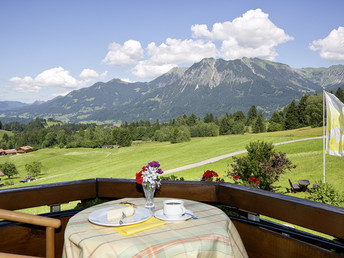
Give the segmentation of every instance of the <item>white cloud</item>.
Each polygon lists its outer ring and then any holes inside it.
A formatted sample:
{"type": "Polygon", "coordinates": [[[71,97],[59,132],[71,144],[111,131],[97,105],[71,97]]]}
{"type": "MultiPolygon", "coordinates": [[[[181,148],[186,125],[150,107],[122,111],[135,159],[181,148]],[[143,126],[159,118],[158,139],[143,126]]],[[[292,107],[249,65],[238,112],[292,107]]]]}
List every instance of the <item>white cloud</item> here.
{"type": "Polygon", "coordinates": [[[152,63],[149,61],[141,61],[132,69],[132,73],[140,78],[149,79],[155,78],[167,72],[171,69],[177,66],[178,65],[170,64],[163,64],[161,65],[152,63]]]}
{"type": "Polygon", "coordinates": [[[81,78],[87,79],[90,78],[98,78],[99,76],[99,74],[95,71],[91,69],[90,69],[86,68],[88,69],[83,69],[79,76],[81,78]]]}
{"type": "Polygon", "coordinates": [[[65,96],[72,91],[65,91],[67,92],[57,93],[52,94],[53,99],[54,98],[60,96],[65,96]]]}
{"type": "Polygon", "coordinates": [[[34,84],[34,80],[30,76],[26,76],[23,78],[17,77],[13,77],[8,80],[15,85],[12,87],[11,88],[18,92],[28,92],[33,93],[37,92],[42,88],[34,84]]]}
{"type": "Polygon", "coordinates": [[[80,83],[79,81],[70,75],[69,71],[65,70],[61,67],[56,67],[58,68],[53,68],[42,72],[34,79],[34,83],[39,84],[37,85],[42,87],[51,86],[56,86],[66,88],[75,88],[79,87],[80,83]]]}
{"type": "Polygon", "coordinates": [[[179,64],[184,63],[197,62],[206,57],[215,57],[217,53],[216,46],[211,42],[205,42],[202,40],[194,40],[190,39],[186,40],[174,39],[168,38],[165,43],[163,43],[158,46],[153,42],[148,45],[147,49],[147,53],[150,57],[150,61],[155,64],[179,64]]]}
{"type": "Polygon", "coordinates": [[[134,83],[137,81],[133,81],[128,78],[122,78],[119,80],[129,83],[134,83]]]}
{"type": "Polygon", "coordinates": [[[243,14],[242,17],[235,18],[232,22],[228,21],[221,23],[215,23],[210,32],[205,24],[200,25],[196,24],[191,27],[193,37],[197,38],[200,37],[204,37],[209,39],[222,41],[219,57],[227,59],[235,59],[244,57],[258,57],[273,60],[277,55],[275,48],[278,44],[284,43],[294,38],[285,33],[284,30],[279,28],[270,21],[267,14],[260,9],[250,10],[243,14]]]}
{"type": "Polygon", "coordinates": [[[336,29],[332,30],[328,36],[323,39],[315,40],[309,45],[309,48],[314,51],[320,51],[320,57],[325,60],[337,62],[335,61],[344,61],[344,27],[338,27],[337,31],[336,29]]]}
{"type": "Polygon", "coordinates": [[[168,38],[165,43],[163,43],[158,46],[153,42],[148,45],[147,50],[147,56],[149,56],[149,59],[141,61],[132,69],[132,73],[140,78],[151,79],[161,75],[167,72],[171,69],[183,63],[190,63],[197,62],[206,57],[215,57],[217,52],[216,47],[212,42],[205,42],[202,40],[191,40],[193,39],[186,40],[174,39],[168,38]]]}
{"type": "Polygon", "coordinates": [[[83,69],[79,76],[81,78],[87,80],[101,80],[105,78],[106,78],[108,72],[106,71],[105,71],[101,74],[99,74],[94,70],[86,68],[87,69],[83,69]]]}
{"type": "Polygon", "coordinates": [[[82,87],[89,86],[93,82],[100,79],[104,79],[107,75],[107,71],[99,75],[96,71],[89,69],[84,69],[79,75],[82,80],[79,80],[70,75],[70,72],[61,67],[57,67],[46,70],[39,74],[34,78],[27,76],[22,78],[18,77],[13,77],[8,80],[12,84],[11,87],[14,91],[25,93],[25,92],[29,93],[40,92],[43,88],[50,87],[48,88],[62,89],[60,88],[74,90],[82,87]]]}
{"type": "Polygon", "coordinates": [[[123,45],[123,46],[115,42],[111,43],[109,46],[109,51],[106,56],[103,60],[102,62],[108,65],[118,66],[122,66],[134,64],[135,63],[140,59],[144,57],[144,52],[139,41],[133,40],[127,40],[123,45]]]}
{"type": "Polygon", "coordinates": [[[151,79],[169,71],[173,67],[186,63],[193,63],[198,62],[207,57],[211,57],[229,59],[236,59],[244,57],[258,57],[273,60],[278,55],[275,48],[278,45],[294,39],[285,33],[283,29],[279,28],[269,20],[269,15],[265,13],[260,9],[250,10],[232,21],[226,21],[222,23],[214,23],[211,32],[205,24],[196,24],[191,27],[192,36],[195,39],[179,39],[167,38],[165,42],[159,45],[152,41],[144,50],[139,42],[134,40],[128,40],[122,45],[114,42],[110,44],[108,53],[102,62],[108,65],[121,66],[131,66],[130,72],[140,78],[151,79]],[[216,44],[221,45],[218,49],[216,44]]]}

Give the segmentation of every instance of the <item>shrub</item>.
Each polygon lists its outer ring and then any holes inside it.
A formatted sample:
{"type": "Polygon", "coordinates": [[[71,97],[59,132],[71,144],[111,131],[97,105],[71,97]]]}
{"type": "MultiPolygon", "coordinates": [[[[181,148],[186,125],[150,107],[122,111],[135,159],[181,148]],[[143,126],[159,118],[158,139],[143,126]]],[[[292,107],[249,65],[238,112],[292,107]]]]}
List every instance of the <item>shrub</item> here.
{"type": "Polygon", "coordinates": [[[272,184],[279,180],[280,175],[286,172],[286,170],[290,170],[296,166],[292,165],[292,162],[287,158],[285,153],[277,153],[272,149],[274,148],[272,144],[258,141],[254,142],[251,142],[246,148],[249,154],[245,157],[238,158],[233,156],[234,163],[230,165],[233,169],[233,172],[228,171],[227,174],[229,177],[233,177],[235,183],[240,183],[244,185],[259,188],[264,190],[273,191],[272,184]]]}
{"type": "Polygon", "coordinates": [[[322,183],[320,180],[320,183],[316,185],[315,189],[311,192],[311,195],[307,198],[314,201],[337,206],[344,206],[344,197],[343,193],[341,193],[335,190],[335,188],[331,185],[327,183],[322,183]]]}

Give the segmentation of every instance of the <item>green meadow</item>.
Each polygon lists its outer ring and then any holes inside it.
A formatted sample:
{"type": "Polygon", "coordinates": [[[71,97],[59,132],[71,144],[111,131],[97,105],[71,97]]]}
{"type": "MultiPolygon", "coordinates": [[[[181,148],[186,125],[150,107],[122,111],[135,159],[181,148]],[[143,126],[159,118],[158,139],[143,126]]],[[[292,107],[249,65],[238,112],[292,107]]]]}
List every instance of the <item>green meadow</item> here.
{"type": "MultiPolygon", "coordinates": [[[[134,142],[132,146],[116,149],[90,149],[84,148],[70,149],[48,148],[21,155],[0,157],[0,164],[8,160],[16,165],[20,174],[10,179],[3,177],[2,182],[10,181],[15,184],[4,188],[61,182],[93,178],[134,178],[136,173],[140,171],[141,167],[153,160],[159,161],[162,169],[166,171],[172,169],[195,163],[218,156],[242,150],[251,141],[260,140],[275,143],[318,136],[322,136],[322,128],[303,128],[301,129],[270,133],[224,136],[201,138],[193,138],[190,142],[174,144],[167,142],[134,142]],[[26,176],[25,164],[39,160],[43,165],[42,173],[35,182],[25,183],[18,182],[26,176]]],[[[312,184],[322,179],[323,175],[322,139],[311,140],[276,146],[274,150],[283,152],[298,167],[281,176],[279,181],[275,183],[278,192],[288,194],[289,185],[288,178],[295,182],[300,179],[308,179],[312,184]]],[[[227,158],[219,161],[194,168],[174,173],[177,177],[182,177],[186,180],[199,180],[204,171],[210,169],[216,171],[225,181],[232,182],[231,178],[226,177],[227,171],[231,169],[232,158],[227,158]]],[[[342,190],[344,185],[344,179],[340,175],[344,174],[343,158],[326,155],[326,182],[333,184],[336,188],[342,190]]],[[[297,193],[296,196],[304,197],[302,193],[297,193]]]]}

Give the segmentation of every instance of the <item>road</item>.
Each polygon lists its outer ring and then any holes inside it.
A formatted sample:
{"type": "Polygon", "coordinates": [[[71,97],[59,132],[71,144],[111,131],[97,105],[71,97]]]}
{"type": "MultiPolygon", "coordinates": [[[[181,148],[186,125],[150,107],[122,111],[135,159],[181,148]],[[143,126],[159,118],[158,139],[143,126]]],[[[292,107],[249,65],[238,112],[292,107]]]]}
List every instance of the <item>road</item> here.
{"type": "MultiPolygon", "coordinates": [[[[166,174],[173,173],[189,169],[205,165],[211,163],[216,162],[223,159],[241,154],[245,153],[248,151],[246,150],[241,150],[243,151],[239,151],[223,155],[212,158],[202,161],[177,168],[165,171],[164,170],[164,175],[166,174]]],[[[272,144],[275,146],[292,143],[296,142],[312,140],[317,139],[322,139],[323,137],[324,136],[320,136],[318,137],[306,138],[302,139],[292,140],[278,143],[272,144]]]]}

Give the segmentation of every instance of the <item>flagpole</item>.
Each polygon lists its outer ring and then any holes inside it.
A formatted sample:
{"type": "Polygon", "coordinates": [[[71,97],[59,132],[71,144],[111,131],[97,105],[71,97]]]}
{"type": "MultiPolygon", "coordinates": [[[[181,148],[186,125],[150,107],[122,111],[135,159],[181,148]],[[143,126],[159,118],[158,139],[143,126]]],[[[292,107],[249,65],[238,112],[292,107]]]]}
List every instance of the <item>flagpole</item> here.
{"type": "Polygon", "coordinates": [[[325,183],[325,136],[326,138],[325,131],[325,89],[323,86],[323,183],[325,183]]]}

